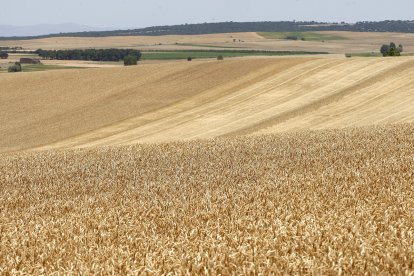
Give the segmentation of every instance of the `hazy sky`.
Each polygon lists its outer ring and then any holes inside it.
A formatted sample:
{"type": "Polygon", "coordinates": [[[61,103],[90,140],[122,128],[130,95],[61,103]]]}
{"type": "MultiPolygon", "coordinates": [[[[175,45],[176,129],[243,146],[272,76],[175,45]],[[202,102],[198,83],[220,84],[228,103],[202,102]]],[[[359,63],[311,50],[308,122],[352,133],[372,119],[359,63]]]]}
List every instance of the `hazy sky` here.
{"type": "Polygon", "coordinates": [[[120,28],[125,27],[143,27],[157,25],[191,23],[231,21],[268,21],[291,20],[340,21],[352,22],[367,20],[402,19],[401,20],[413,19],[414,0],[400,0],[395,2],[388,0],[257,0],[149,0],[142,1],[138,0],[24,0],[15,1],[5,1],[0,10],[0,25],[28,25],[50,23],[75,23],[98,27],[120,28]]]}

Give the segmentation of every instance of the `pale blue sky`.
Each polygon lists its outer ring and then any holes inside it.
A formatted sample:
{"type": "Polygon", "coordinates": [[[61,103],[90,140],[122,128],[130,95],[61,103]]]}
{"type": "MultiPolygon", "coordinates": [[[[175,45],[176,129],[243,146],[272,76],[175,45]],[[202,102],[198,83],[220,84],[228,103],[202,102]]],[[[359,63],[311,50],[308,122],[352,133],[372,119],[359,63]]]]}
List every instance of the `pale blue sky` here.
{"type": "Polygon", "coordinates": [[[211,0],[207,1],[195,0],[147,0],[143,1],[125,0],[24,0],[13,1],[4,1],[0,10],[0,25],[29,25],[50,23],[55,24],[72,22],[97,27],[119,28],[190,23],[232,21],[269,21],[292,20],[339,21],[353,22],[366,20],[373,21],[388,19],[399,19],[404,20],[413,19],[414,0],[399,0],[394,2],[389,0],[272,0],[211,0]]]}

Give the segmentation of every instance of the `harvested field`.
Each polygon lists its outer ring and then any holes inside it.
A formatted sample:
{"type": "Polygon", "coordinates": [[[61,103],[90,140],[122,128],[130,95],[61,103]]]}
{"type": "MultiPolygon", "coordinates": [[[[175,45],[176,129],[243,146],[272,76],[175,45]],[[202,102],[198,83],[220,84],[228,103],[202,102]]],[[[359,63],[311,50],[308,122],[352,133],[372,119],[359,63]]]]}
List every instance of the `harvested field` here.
{"type": "Polygon", "coordinates": [[[1,120],[0,145],[1,151],[12,151],[41,146],[45,149],[65,147],[99,146],[203,138],[243,134],[270,133],[303,129],[333,128],[414,121],[414,95],[412,91],[414,75],[414,58],[382,59],[311,59],[307,58],[277,59],[268,58],[184,63],[169,63],[154,65],[146,65],[130,68],[93,69],[10,75],[2,75],[0,80],[4,89],[0,96],[3,113],[1,120]]]}
{"type": "Polygon", "coordinates": [[[190,35],[147,36],[125,36],[103,37],[60,37],[39,39],[10,41],[0,41],[1,46],[21,46],[27,49],[33,49],[35,50],[39,48],[46,49],[61,49],[84,48],[137,48],[141,49],[152,48],[161,48],[168,49],[172,47],[186,48],[207,48],[211,44],[222,43],[227,44],[233,42],[233,39],[247,41],[266,40],[255,33],[226,33],[224,34],[190,35]],[[201,47],[191,45],[193,44],[202,44],[201,47]],[[190,44],[190,46],[182,45],[176,45],[179,44],[190,44]],[[207,43],[206,47],[202,45],[207,43]]]}
{"type": "Polygon", "coordinates": [[[0,118],[0,151],[7,152],[25,149],[44,149],[99,146],[162,142],[226,136],[250,135],[312,129],[338,128],[414,122],[414,58],[402,58],[346,59],[324,58],[256,58],[213,61],[177,62],[146,65],[128,68],[89,69],[25,74],[3,74],[0,79],[3,90],[0,94],[0,106],[3,112],[0,118]]]}
{"type": "Polygon", "coordinates": [[[299,34],[310,40],[306,41],[295,41],[283,39],[283,36],[266,36],[272,39],[268,39],[255,33],[234,33],[202,35],[160,36],[130,36],[100,37],[94,38],[70,37],[24,40],[0,41],[0,46],[19,46],[29,49],[35,50],[39,48],[48,49],[100,48],[132,48],[142,50],[186,50],[203,49],[207,50],[213,48],[232,49],[291,51],[324,52],[339,54],[351,53],[378,52],[382,44],[387,44],[392,41],[398,44],[402,43],[406,52],[414,52],[414,34],[400,33],[396,33],[342,32],[329,31],[325,32],[304,32],[299,34]]]}
{"type": "Polygon", "coordinates": [[[273,74],[302,63],[303,59],[284,59],[276,62],[271,59],[253,59],[245,66],[241,66],[245,62],[241,60],[202,62],[181,62],[123,68],[68,70],[64,71],[5,74],[0,76],[1,89],[0,102],[2,113],[0,117],[0,151],[14,151],[48,144],[86,133],[90,133],[111,125],[116,129],[119,123],[125,124],[127,119],[145,117],[140,123],[151,121],[151,112],[162,115],[162,108],[166,108],[171,113],[176,103],[179,107],[181,102],[187,103],[193,99],[197,105],[201,101],[211,101],[220,96],[250,84],[260,81],[273,74]]]}
{"type": "Polygon", "coordinates": [[[3,155],[0,159],[0,274],[14,273],[31,274],[102,274],[140,274],[144,273],[211,274],[346,274],[350,275],[373,274],[411,275],[414,271],[414,172],[414,124],[293,133],[264,136],[232,138],[153,145],[143,145],[3,155]]]}

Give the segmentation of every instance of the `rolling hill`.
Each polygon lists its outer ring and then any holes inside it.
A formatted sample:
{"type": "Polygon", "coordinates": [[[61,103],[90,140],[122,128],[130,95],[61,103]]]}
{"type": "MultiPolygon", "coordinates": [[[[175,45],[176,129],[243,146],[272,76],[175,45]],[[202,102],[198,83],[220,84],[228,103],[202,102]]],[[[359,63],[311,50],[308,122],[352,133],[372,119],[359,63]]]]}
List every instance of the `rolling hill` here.
{"type": "Polygon", "coordinates": [[[339,128],[380,124],[414,122],[414,95],[412,91],[414,75],[414,59],[407,57],[395,59],[282,58],[244,58],[221,61],[176,62],[125,68],[95,69],[1,75],[2,89],[0,96],[0,107],[3,112],[0,124],[0,151],[7,152],[25,149],[45,149],[135,144],[245,135],[314,129],[339,128]]]}

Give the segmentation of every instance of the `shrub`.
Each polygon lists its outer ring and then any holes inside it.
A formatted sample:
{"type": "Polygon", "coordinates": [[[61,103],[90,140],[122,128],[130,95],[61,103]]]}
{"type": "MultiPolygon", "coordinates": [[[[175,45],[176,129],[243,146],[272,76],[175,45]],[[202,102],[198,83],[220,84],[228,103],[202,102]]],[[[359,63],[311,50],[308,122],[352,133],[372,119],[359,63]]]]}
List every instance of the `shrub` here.
{"type": "Polygon", "coordinates": [[[138,60],[136,56],[130,55],[128,55],[124,57],[124,66],[138,65],[137,64],[138,60]]]}
{"type": "Polygon", "coordinates": [[[8,72],[20,72],[22,71],[22,67],[20,63],[18,62],[16,62],[16,63],[8,68],[8,72]]]}
{"type": "Polygon", "coordinates": [[[217,60],[224,60],[223,56],[221,55],[220,54],[217,58],[217,60]]]}
{"type": "Polygon", "coordinates": [[[187,60],[188,61],[192,61],[192,57],[188,57],[187,60]]]}
{"type": "Polygon", "coordinates": [[[290,36],[286,36],[286,39],[291,40],[298,40],[298,37],[297,36],[289,35],[290,36]]]}
{"type": "Polygon", "coordinates": [[[3,59],[7,59],[8,57],[8,53],[6,52],[0,51],[0,58],[3,59]]]}

